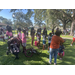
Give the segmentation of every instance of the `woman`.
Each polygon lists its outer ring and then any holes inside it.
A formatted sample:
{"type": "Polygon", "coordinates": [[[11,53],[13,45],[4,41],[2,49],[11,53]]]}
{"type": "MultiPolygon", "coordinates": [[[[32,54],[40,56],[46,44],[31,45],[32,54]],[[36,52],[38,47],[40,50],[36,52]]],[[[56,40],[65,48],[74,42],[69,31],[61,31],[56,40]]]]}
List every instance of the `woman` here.
{"type": "Polygon", "coordinates": [[[31,45],[33,46],[34,39],[35,33],[34,27],[32,27],[31,30],[31,36],[32,40],[31,45]]]}
{"type": "Polygon", "coordinates": [[[60,43],[64,43],[65,41],[60,37],[61,31],[59,31],[59,30],[55,32],[55,35],[53,35],[50,46],[50,50],[49,61],[50,65],[52,61],[52,57],[54,53],[54,65],[56,65],[57,53],[58,52],[60,43]]]}

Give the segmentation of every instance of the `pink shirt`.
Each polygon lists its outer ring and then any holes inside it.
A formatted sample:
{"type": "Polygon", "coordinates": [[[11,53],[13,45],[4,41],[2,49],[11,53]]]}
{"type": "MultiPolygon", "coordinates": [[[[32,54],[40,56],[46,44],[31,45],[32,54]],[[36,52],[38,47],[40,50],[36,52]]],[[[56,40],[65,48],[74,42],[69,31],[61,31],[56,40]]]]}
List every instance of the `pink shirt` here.
{"type": "Polygon", "coordinates": [[[11,37],[12,36],[12,32],[9,32],[9,36],[11,37]]]}
{"type": "Polygon", "coordinates": [[[18,32],[18,35],[20,39],[22,39],[22,35],[21,32],[18,32]]]}
{"type": "Polygon", "coordinates": [[[22,33],[22,43],[26,43],[26,40],[25,35],[26,34],[22,33]]]}
{"type": "Polygon", "coordinates": [[[7,35],[11,37],[12,36],[12,32],[10,32],[6,31],[6,35],[7,35]]]}

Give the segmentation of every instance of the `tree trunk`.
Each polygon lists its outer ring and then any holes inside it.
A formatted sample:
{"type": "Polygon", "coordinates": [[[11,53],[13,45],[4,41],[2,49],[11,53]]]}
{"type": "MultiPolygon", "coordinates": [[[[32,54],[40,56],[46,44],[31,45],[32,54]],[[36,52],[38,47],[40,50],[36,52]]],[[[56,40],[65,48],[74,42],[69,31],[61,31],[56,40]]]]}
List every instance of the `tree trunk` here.
{"type": "Polygon", "coordinates": [[[74,36],[72,35],[74,35],[75,25],[75,9],[72,9],[73,14],[72,15],[72,22],[71,27],[71,31],[70,35],[74,36]]]}
{"type": "Polygon", "coordinates": [[[67,29],[66,28],[66,21],[64,19],[63,24],[63,30],[67,29]]]}
{"type": "Polygon", "coordinates": [[[70,35],[74,36],[72,35],[74,35],[75,25],[75,20],[73,20],[71,26],[71,31],[70,35]]]}

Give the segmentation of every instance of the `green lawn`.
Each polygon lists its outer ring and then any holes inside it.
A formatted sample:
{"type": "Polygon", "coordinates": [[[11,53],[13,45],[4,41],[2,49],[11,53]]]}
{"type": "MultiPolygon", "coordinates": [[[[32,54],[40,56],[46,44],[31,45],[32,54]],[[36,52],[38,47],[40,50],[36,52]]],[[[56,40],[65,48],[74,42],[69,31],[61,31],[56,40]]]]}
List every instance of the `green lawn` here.
{"type": "MultiPolygon", "coordinates": [[[[44,50],[42,50],[42,39],[41,42],[40,49],[36,49],[38,48],[34,46],[32,47],[37,50],[37,51],[41,53],[42,54],[38,55],[34,54],[33,56],[29,58],[25,56],[22,52],[22,47],[20,47],[21,51],[19,54],[20,59],[18,60],[14,60],[15,56],[14,55],[10,53],[9,55],[6,55],[7,47],[7,43],[6,42],[8,41],[4,42],[0,41],[0,65],[49,65],[48,60],[49,62],[49,53],[46,51],[48,51],[47,48],[44,50]]],[[[59,60],[59,56],[57,56],[57,65],[75,65],[75,45],[74,45],[71,47],[70,45],[72,40],[66,40],[65,44],[64,42],[65,50],[64,49],[65,53],[65,57],[64,55],[63,60],[59,60]]],[[[31,48],[31,39],[30,37],[27,41],[27,45],[26,48],[31,48]]],[[[52,60],[52,66],[54,62],[54,57],[52,60]]],[[[48,40],[47,41],[48,43],[48,40]]],[[[47,45],[48,47],[48,44],[47,45]]]]}

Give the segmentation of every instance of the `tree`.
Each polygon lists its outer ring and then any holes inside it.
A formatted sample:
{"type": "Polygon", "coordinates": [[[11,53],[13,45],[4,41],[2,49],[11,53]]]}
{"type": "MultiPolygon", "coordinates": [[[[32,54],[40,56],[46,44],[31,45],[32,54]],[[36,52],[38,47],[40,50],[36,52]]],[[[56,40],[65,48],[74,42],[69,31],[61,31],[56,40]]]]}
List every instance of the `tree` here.
{"type": "Polygon", "coordinates": [[[68,11],[72,12],[70,14],[62,10],[58,10],[54,9],[53,11],[60,12],[61,13],[66,17],[71,20],[72,24],[71,25],[71,34],[69,35],[74,35],[75,25],[75,9],[68,9],[68,11]]]}
{"type": "Polygon", "coordinates": [[[12,23],[11,19],[7,19],[2,17],[1,15],[0,17],[0,22],[1,22],[8,25],[12,25],[12,23]]]}

